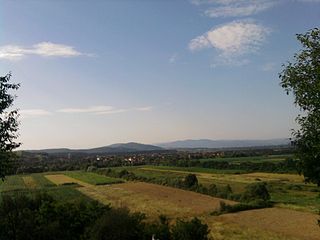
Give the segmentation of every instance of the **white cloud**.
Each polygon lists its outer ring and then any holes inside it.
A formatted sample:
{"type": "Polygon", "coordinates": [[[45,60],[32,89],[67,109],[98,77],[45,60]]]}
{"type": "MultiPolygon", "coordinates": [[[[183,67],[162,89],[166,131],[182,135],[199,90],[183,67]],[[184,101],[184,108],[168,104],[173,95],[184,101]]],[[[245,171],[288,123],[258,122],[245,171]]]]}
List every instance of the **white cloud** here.
{"type": "Polygon", "coordinates": [[[36,55],[46,57],[73,57],[83,55],[87,55],[89,54],[84,54],[74,49],[74,47],[66,45],[61,44],[57,44],[49,42],[41,42],[39,43],[34,45],[30,47],[25,47],[17,45],[8,45],[0,46],[0,59],[13,60],[19,60],[24,57],[28,55],[36,55]]]}
{"type": "Polygon", "coordinates": [[[98,115],[103,115],[112,114],[121,113],[130,111],[130,109],[114,109],[112,110],[97,112],[94,113],[98,115]]]}
{"type": "Polygon", "coordinates": [[[219,52],[219,56],[225,59],[229,60],[236,57],[249,53],[256,51],[261,45],[264,41],[266,36],[270,31],[269,29],[261,25],[259,25],[251,21],[235,21],[212,29],[207,32],[206,33],[191,40],[189,44],[189,49],[193,51],[198,50],[205,48],[214,48],[219,52]]]}
{"type": "Polygon", "coordinates": [[[147,106],[145,107],[141,107],[135,108],[135,110],[140,111],[150,111],[154,108],[151,106],[147,106]]]}
{"type": "Polygon", "coordinates": [[[194,50],[198,50],[204,48],[210,47],[211,45],[210,46],[210,41],[208,40],[206,36],[202,35],[200,36],[199,36],[191,40],[189,44],[189,49],[193,51],[194,50]]]}
{"type": "Polygon", "coordinates": [[[148,111],[152,110],[152,107],[151,106],[132,108],[128,108],[124,109],[122,108],[118,108],[110,106],[100,105],[102,106],[95,106],[84,108],[66,108],[57,110],[57,112],[64,113],[89,113],[99,115],[113,114],[117,113],[121,113],[131,111],[148,111]]]}
{"type": "Polygon", "coordinates": [[[270,8],[275,5],[275,3],[270,1],[266,2],[265,1],[253,2],[249,1],[248,3],[235,3],[230,5],[215,7],[216,8],[211,8],[205,11],[205,15],[209,17],[215,18],[216,17],[233,17],[248,16],[253,15],[266,10],[270,8]]]}
{"type": "Polygon", "coordinates": [[[74,49],[74,47],[66,45],[59,44],[55,44],[50,42],[43,42],[33,46],[33,48],[35,49],[31,50],[31,53],[43,56],[54,56],[69,57],[82,55],[83,54],[79,52],[74,49]]]}
{"type": "Polygon", "coordinates": [[[220,17],[237,17],[248,16],[256,14],[263,11],[267,10],[275,5],[280,3],[279,1],[271,0],[192,0],[191,3],[198,6],[201,5],[205,5],[209,7],[209,9],[204,10],[204,14],[209,17],[215,18],[220,17]]]}
{"type": "Polygon", "coordinates": [[[25,110],[20,110],[19,113],[23,118],[36,117],[47,116],[52,115],[52,113],[46,110],[40,109],[23,109],[25,110]]]}
{"type": "Polygon", "coordinates": [[[114,110],[114,107],[110,106],[105,106],[101,105],[103,106],[95,106],[84,108],[69,108],[59,109],[58,112],[67,113],[93,113],[104,112],[114,110]]]}

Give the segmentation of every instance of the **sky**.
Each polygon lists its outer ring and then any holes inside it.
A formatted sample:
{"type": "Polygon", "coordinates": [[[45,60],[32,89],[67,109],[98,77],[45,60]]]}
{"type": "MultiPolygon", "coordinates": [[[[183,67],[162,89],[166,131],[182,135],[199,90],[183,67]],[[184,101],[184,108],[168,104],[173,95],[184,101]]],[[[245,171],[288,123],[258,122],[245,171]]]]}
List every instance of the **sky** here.
{"type": "Polygon", "coordinates": [[[108,1],[96,0],[41,0],[0,0],[0,74],[4,75],[12,71],[12,82],[21,83],[21,87],[16,93],[15,107],[20,109],[20,135],[21,149],[34,149],[63,147],[74,148],[97,147],[119,142],[157,143],[185,139],[256,139],[289,138],[292,129],[297,127],[294,121],[299,111],[293,104],[293,96],[287,96],[279,84],[279,73],[286,62],[292,60],[294,54],[302,48],[294,35],[320,26],[320,0],[258,0],[162,0],[112,0],[108,1]]]}

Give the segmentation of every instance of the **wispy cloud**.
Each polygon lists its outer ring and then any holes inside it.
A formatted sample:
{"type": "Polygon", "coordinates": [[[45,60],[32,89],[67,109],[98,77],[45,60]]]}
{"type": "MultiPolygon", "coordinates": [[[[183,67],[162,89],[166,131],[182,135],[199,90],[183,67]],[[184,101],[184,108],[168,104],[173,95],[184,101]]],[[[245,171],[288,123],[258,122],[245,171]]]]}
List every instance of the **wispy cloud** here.
{"type": "Polygon", "coordinates": [[[88,113],[100,115],[111,114],[121,113],[131,111],[148,111],[152,110],[152,107],[150,106],[143,107],[129,108],[118,108],[111,106],[102,105],[100,106],[95,106],[83,108],[66,108],[57,110],[57,112],[64,113],[88,113]]]}
{"type": "Polygon", "coordinates": [[[220,17],[237,17],[248,16],[253,15],[266,10],[274,6],[277,3],[270,1],[264,1],[260,0],[262,1],[253,1],[241,2],[233,3],[229,5],[220,6],[212,8],[205,10],[205,15],[209,17],[215,18],[220,17]]]}
{"type": "Polygon", "coordinates": [[[258,50],[265,39],[267,35],[271,30],[252,21],[245,20],[243,21],[235,21],[213,28],[207,32],[202,35],[195,38],[190,41],[189,46],[190,51],[194,51],[206,48],[212,48],[216,49],[219,53],[219,57],[227,61],[231,61],[233,59],[242,55],[254,52],[258,50]]]}
{"type": "Polygon", "coordinates": [[[135,110],[140,111],[150,111],[154,108],[151,106],[147,106],[145,107],[141,107],[135,108],[135,110]]]}
{"type": "Polygon", "coordinates": [[[8,45],[0,46],[0,59],[13,60],[19,60],[26,56],[31,55],[36,55],[46,57],[74,57],[82,55],[89,55],[80,52],[76,50],[75,49],[74,47],[62,44],[57,44],[49,42],[41,42],[39,43],[34,45],[30,47],[26,47],[17,45],[8,45]]]}
{"type": "Polygon", "coordinates": [[[110,106],[106,106],[102,105],[103,106],[95,106],[83,108],[66,108],[60,109],[56,112],[69,113],[91,113],[104,112],[114,110],[114,107],[110,106]]]}
{"type": "Polygon", "coordinates": [[[37,117],[48,116],[52,115],[52,113],[46,110],[40,109],[23,109],[25,110],[20,110],[19,113],[23,119],[24,118],[37,117]]]}
{"type": "Polygon", "coordinates": [[[250,16],[267,10],[279,3],[279,1],[271,0],[258,0],[260,1],[254,0],[191,0],[191,3],[198,6],[201,5],[205,5],[206,10],[203,12],[206,16],[214,18],[221,17],[237,17],[250,16]]]}
{"type": "Polygon", "coordinates": [[[154,108],[151,106],[147,106],[128,108],[118,108],[111,106],[104,105],[101,105],[97,106],[78,108],[67,108],[59,109],[55,111],[51,112],[47,110],[41,109],[27,109],[19,110],[19,114],[20,114],[22,118],[34,118],[38,117],[51,116],[55,114],[53,113],[72,114],[82,114],[103,115],[116,114],[120,113],[129,112],[145,112],[150,111],[154,108]]]}

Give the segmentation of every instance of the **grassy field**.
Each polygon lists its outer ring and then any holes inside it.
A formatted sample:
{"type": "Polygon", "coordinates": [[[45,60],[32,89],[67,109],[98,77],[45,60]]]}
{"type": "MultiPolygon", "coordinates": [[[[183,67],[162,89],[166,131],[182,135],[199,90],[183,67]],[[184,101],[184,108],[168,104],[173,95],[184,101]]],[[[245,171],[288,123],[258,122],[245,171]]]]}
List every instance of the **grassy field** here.
{"type": "Polygon", "coordinates": [[[12,195],[13,194],[29,194],[37,192],[46,192],[54,198],[58,200],[65,201],[89,200],[92,200],[80,192],[76,189],[76,185],[57,186],[46,178],[43,173],[35,173],[37,174],[23,175],[18,175],[10,176],[6,177],[5,181],[0,181],[0,201],[1,199],[1,195],[6,194],[12,195]]]}
{"type": "Polygon", "coordinates": [[[5,181],[0,181],[0,192],[15,191],[19,190],[23,190],[26,189],[26,186],[24,181],[23,180],[22,176],[18,175],[12,175],[14,176],[10,176],[6,177],[5,181]]]}
{"type": "Polygon", "coordinates": [[[212,161],[225,161],[234,163],[247,162],[259,163],[266,162],[280,162],[285,160],[288,158],[292,158],[292,155],[290,154],[285,154],[281,155],[271,155],[263,156],[245,157],[229,157],[231,158],[226,157],[214,158],[200,159],[201,162],[212,161]]]}
{"type": "Polygon", "coordinates": [[[120,179],[118,179],[105,176],[90,172],[78,171],[69,171],[63,173],[68,176],[82,181],[93,185],[102,185],[118,183],[124,182],[120,179]]]}
{"type": "MultiPolygon", "coordinates": [[[[158,166],[141,166],[137,167],[130,167],[124,168],[133,173],[137,176],[141,176],[156,180],[160,182],[166,179],[172,179],[183,178],[188,174],[192,173],[197,175],[199,183],[207,187],[212,184],[216,184],[219,189],[227,185],[231,186],[233,193],[238,194],[242,193],[249,184],[261,182],[266,182],[271,196],[271,200],[279,207],[295,209],[302,211],[307,211],[317,213],[320,208],[320,198],[319,189],[313,184],[304,184],[302,176],[295,174],[264,173],[258,172],[253,173],[235,174],[233,172],[225,173],[205,168],[194,168],[158,166]]],[[[114,168],[118,171],[124,169],[123,167],[121,168],[114,168]]]]}
{"type": "MultiPolygon", "coordinates": [[[[303,183],[301,176],[290,174],[254,173],[244,174],[223,173],[209,169],[193,168],[189,169],[174,167],[141,166],[137,167],[113,168],[118,171],[125,169],[138,175],[156,179],[175,178],[182,178],[191,173],[195,173],[202,184],[208,185],[213,183],[220,186],[230,184],[234,192],[241,192],[250,183],[264,181],[268,183],[268,188],[271,194],[271,200],[275,202],[275,208],[248,211],[212,217],[211,212],[219,208],[220,202],[224,200],[184,190],[154,184],[138,182],[130,182],[115,184],[119,179],[111,178],[93,173],[77,171],[69,172],[43,173],[9,176],[5,181],[0,183],[0,193],[5,194],[27,194],[31,192],[45,191],[58,200],[67,201],[76,201],[80,199],[89,201],[96,200],[104,204],[109,204],[115,207],[127,207],[131,210],[144,212],[150,219],[155,219],[161,214],[165,214],[172,220],[178,218],[188,218],[196,216],[208,224],[211,230],[211,235],[215,240],[230,239],[262,239],[271,240],[318,239],[319,230],[316,221],[318,217],[317,213],[320,206],[320,201],[318,189],[315,185],[303,183]]],[[[230,200],[226,202],[233,204],[230,200]]]]}

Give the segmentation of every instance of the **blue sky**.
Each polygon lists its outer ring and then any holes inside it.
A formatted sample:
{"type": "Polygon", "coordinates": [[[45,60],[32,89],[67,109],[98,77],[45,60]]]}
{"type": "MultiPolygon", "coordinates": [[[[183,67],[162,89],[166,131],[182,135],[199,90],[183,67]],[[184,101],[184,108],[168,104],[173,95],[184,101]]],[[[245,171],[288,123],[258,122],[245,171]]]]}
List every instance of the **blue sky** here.
{"type": "Polygon", "coordinates": [[[287,96],[279,85],[278,74],[281,70],[281,65],[291,58],[301,47],[295,38],[295,33],[303,33],[312,28],[320,26],[320,1],[310,0],[255,1],[251,0],[214,0],[158,1],[154,0],[74,1],[8,1],[0,0],[0,68],[2,76],[12,70],[12,80],[21,83],[16,104],[21,114],[20,140],[24,149],[34,148],[69,147],[76,148],[101,146],[117,142],[136,141],[146,143],[155,143],[180,139],[264,139],[290,136],[290,129],[295,128],[294,118],[299,113],[292,102],[292,96],[287,96]]]}

